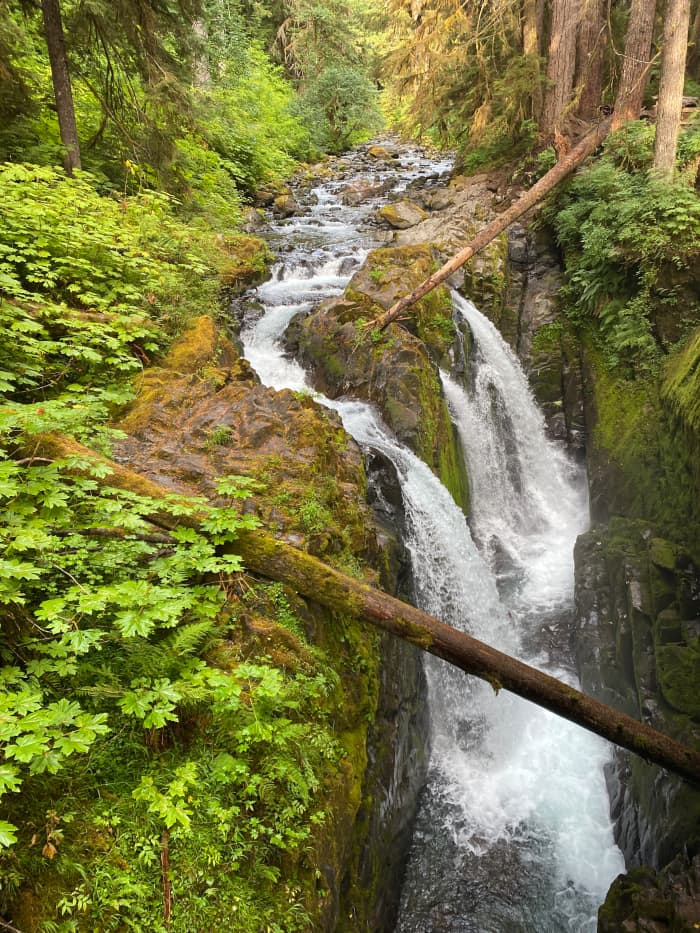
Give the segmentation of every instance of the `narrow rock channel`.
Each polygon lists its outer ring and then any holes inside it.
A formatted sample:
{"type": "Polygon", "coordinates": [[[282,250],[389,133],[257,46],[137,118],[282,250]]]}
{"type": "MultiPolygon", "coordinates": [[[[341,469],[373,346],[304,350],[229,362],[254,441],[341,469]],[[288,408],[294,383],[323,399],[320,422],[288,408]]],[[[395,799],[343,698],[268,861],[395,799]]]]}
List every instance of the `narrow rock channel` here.
{"type": "MultiPolygon", "coordinates": [[[[433,755],[408,862],[396,933],[472,933],[594,931],[596,910],[615,875],[625,867],[614,841],[602,768],[610,754],[604,743],[549,714],[475,683],[433,658],[427,662],[433,755]]],[[[545,434],[544,423],[518,362],[493,326],[469,303],[455,295],[453,314],[472,345],[460,374],[442,372],[442,387],[468,465],[472,504],[468,527],[460,508],[435,475],[385,425],[366,401],[318,399],[338,410],[346,428],[364,448],[390,460],[400,484],[415,598],[422,608],[562,678],[575,682],[569,647],[573,592],[573,544],[589,522],[584,475],[545,434]]],[[[327,299],[339,297],[372,249],[392,237],[376,216],[389,197],[397,203],[379,213],[395,227],[416,225],[426,215],[405,197],[407,187],[422,191],[422,204],[440,203],[438,182],[449,170],[449,164],[410,148],[388,145],[381,153],[364,147],[335,162],[329,178],[299,188],[283,217],[270,218],[269,241],[280,257],[270,280],[246,296],[238,307],[246,356],[267,386],[313,392],[314,377],[283,349],[284,333],[327,299]]]]}

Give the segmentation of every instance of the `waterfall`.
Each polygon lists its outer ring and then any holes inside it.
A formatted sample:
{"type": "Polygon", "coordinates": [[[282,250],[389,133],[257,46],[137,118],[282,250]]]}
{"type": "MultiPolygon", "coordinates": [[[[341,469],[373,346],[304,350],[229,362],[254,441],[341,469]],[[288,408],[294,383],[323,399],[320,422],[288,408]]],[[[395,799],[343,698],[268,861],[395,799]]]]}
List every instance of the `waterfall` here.
{"type": "MultiPolygon", "coordinates": [[[[426,657],[434,751],[404,885],[397,933],[516,933],[559,933],[564,930],[591,933],[595,928],[595,912],[614,876],[625,868],[614,844],[602,769],[609,752],[604,742],[546,712],[467,676],[438,659],[426,657]]],[[[377,449],[394,463],[401,486],[417,601],[424,610],[571,683],[576,683],[567,652],[566,623],[573,592],[573,542],[588,521],[584,478],[545,437],[543,424],[519,365],[494,329],[473,306],[456,296],[455,303],[474,333],[476,352],[468,388],[442,374],[445,393],[465,449],[473,492],[473,539],[463,514],[429,468],[391,435],[370,405],[358,401],[317,399],[338,411],[348,432],[364,447],[377,449]]],[[[275,266],[272,279],[254,293],[265,312],[241,334],[247,357],[265,384],[278,388],[309,389],[304,368],[284,355],[280,342],[291,318],[328,296],[339,293],[372,244],[362,226],[377,202],[341,211],[336,180],[316,188],[306,215],[276,225],[274,235],[293,247],[292,255],[275,266]]],[[[430,171],[430,161],[416,157],[407,166],[408,178],[430,171]]]]}
{"type": "MultiPolygon", "coordinates": [[[[481,695],[478,714],[466,704],[446,706],[461,724],[465,742],[453,742],[454,721],[448,730],[433,716],[434,750],[429,788],[420,822],[420,838],[409,865],[398,932],[433,930],[467,931],[536,930],[540,933],[596,930],[595,911],[614,877],[625,868],[620,851],[614,845],[602,769],[609,756],[606,743],[557,717],[513,697],[495,699],[481,695]],[[464,877],[475,879],[480,903],[466,901],[463,918],[441,908],[441,896],[448,899],[464,877]],[[537,863],[540,877],[525,882],[515,905],[510,894],[537,863]],[[447,859],[440,834],[431,829],[439,821],[450,842],[447,859]]],[[[469,302],[454,294],[454,305],[470,326],[475,343],[468,390],[442,372],[443,387],[468,460],[473,503],[472,528],[513,621],[513,630],[505,641],[499,632],[470,631],[494,645],[577,686],[568,655],[567,623],[573,597],[573,543],[587,525],[588,513],[584,476],[545,435],[544,423],[519,363],[494,326],[469,302]]],[[[452,696],[454,675],[432,659],[428,662],[431,704],[446,691],[452,696]]]]}

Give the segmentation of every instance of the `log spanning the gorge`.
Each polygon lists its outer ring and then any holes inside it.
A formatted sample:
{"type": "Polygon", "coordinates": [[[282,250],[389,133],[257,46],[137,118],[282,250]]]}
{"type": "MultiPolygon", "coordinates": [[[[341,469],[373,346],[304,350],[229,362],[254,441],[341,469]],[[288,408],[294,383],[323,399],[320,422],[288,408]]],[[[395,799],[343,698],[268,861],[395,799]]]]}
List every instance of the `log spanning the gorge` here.
{"type": "Polygon", "coordinates": [[[382,330],[433,289],[443,282],[476,254],[482,250],[497,236],[545,197],[554,187],[571,174],[603,141],[611,129],[613,116],[609,116],[591,130],[549,171],[530,188],[521,195],[511,206],[482,229],[475,237],[436,272],[420,284],[409,294],[400,299],[384,313],[368,323],[367,328],[382,330]]]}
{"type": "MultiPolygon", "coordinates": [[[[301,594],[333,610],[352,615],[396,636],[491,684],[495,690],[508,690],[696,784],[700,784],[700,753],[680,744],[643,723],[502,652],[375,588],[348,576],[261,530],[241,531],[234,547],[248,569],[270,579],[288,584],[301,594]]],[[[45,435],[37,440],[32,450],[22,452],[23,458],[55,459],[75,456],[107,466],[111,472],[97,482],[138,493],[157,500],[174,495],[171,491],[139,474],[84,447],[74,440],[56,435],[45,435]]],[[[198,527],[197,516],[174,516],[167,511],[156,510],[148,517],[154,526],[167,531],[183,524],[198,527]]]]}

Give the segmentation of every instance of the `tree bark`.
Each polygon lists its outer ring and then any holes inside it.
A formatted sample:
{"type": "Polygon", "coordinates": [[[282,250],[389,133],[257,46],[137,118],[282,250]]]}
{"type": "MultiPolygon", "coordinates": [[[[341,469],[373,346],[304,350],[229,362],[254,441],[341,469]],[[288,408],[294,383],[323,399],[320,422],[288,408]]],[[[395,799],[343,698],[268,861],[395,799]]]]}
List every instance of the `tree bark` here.
{"type": "MultiPolygon", "coordinates": [[[[685,747],[648,726],[501,652],[385,593],[337,571],[312,556],[276,539],[264,531],[241,531],[234,548],[249,570],[290,585],[299,593],[327,607],[373,624],[489,683],[497,691],[503,688],[539,705],[695,783],[700,785],[700,753],[685,747]]],[[[32,453],[38,456],[58,458],[76,455],[107,465],[113,472],[97,482],[137,492],[157,500],[173,493],[133,471],[87,449],[75,441],[56,435],[45,435],[37,441],[32,453]]],[[[150,518],[154,525],[167,529],[183,524],[197,526],[197,516],[176,517],[165,511],[155,510],[150,518]]]]}
{"type": "Polygon", "coordinates": [[[542,137],[547,140],[551,139],[560,125],[572,96],[576,55],[577,35],[581,12],[580,0],[554,0],[553,5],[547,68],[547,84],[540,128],[542,137]]]}
{"type": "Polygon", "coordinates": [[[674,174],[677,143],[680,127],[684,86],[688,33],[690,21],[690,0],[667,0],[664,28],[664,33],[654,150],[654,169],[662,177],[671,180],[674,174]]]}
{"type": "Polygon", "coordinates": [[[609,117],[594,128],[563,158],[533,186],[521,195],[506,211],[499,215],[479,232],[475,238],[446,263],[435,273],[416,287],[413,291],[396,302],[391,308],[367,325],[369,329],[376,328],[383,329],[430,291],[444,281],[465,263],[486,246],[499,234],[541,200],[560,182],[574,171],[597,147],[603,140],[610,129],[612,117],[609,117]]]}
{"type": "Polygon", "coordinates": [[[627,121],[638,119],[641,111],[648,72],[651,65],[651,47],[656,6],[656,0],[632,0],[625,41],[623,67],[614,108],[613,132],[627,121]]]}
{"type": "Polygon", "coordinates": [[[577,115],[586,122],[592,122],[596,117],[600,106],[603,82],[603,56],[607,40],[607,34],[604,16],[603,0],[584,0],[584,4],[578,38],[576,76],[577,115]]]}
{"type": "Polygon", "coordinates": [[[531,100],[532,104],[531,116],[537,123],[540,119],[543,101],[539,61],[540,57],[537,0],[523,0],[522,7],[522,42],[524,55],[530,57],[537,62],[537,79],[533,88],[531,100]]]}
{"type": "Polygon", "coordinates": [[[692,74],[697,76],[698,66],[700,63],[700,3],[696,3],[694,12],[692,12],[692,23],[690,28],[689,43],[687,66],[692,74]]]}
{"type": "Polygon", "coordinates": [[[65,149],[64,164],[67,174],[71,175],[74,169],[81,169],[81,159],[70,76],[66,52],[59,0],[42,0],[41,4],[44,24],[44,29],[51,69],[61,140],[65,149]]]}

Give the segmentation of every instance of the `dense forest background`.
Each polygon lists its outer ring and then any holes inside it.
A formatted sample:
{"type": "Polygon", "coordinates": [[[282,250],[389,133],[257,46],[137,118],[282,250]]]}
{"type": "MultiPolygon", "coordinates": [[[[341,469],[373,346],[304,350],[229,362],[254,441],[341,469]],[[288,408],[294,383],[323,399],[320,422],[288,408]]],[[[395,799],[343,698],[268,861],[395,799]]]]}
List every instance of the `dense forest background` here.
{"type": "MultiPolygon", "coordinates": [[[[667,356],[684,343],[698,319],[698,294],[691,281],[700,246],[700,122],[683,116],[683,97],[700,95],[700,4],[686,0],[612,0],[427,0],[144,1],[140,0],[0,0],[0,386],[5,402],[0,418],[0,605],[0,916],[48,933],[82,930],[307,930],[315,892],[324,885],[309,850],[327,816],[328,774],[340,774],[349,751],[334,712],[342,701],[337,671],[321,649],[310,648],[293,668],[235,651],[222,638],[234,597],[260,607],[298,638],[302,627],[291,595],[280,586],[251,581],[236,595],[225,581],[241,567],[229,545],[257,520],[236,507],[266,478],[222,477],[215,503],[181,497],[156,502],[148,491],[110,486],[108,465],[89,459],[85,446],[109,456],[116,418],[135,397],[134,377],[161,359],[202,313],[220,319],[221,287],[238,287],[264,272],[269,256],[263,243],[242,232],[246,205],[281,186],[300,163],[322,159],[387,128],[457,152],[461,172],[501,168],[522,188],[546,173],[593,126],[611,116],[614,130],[594,162],[548,203],[545,213],[567,258],[566,311],[573,326],[591,328],[604,365],[638,393],[630,424],[650,419],[651,393],[667,356]],[[38,445],[49,431],[71,440],[49,454],[38,445]],[[179,531],[154,528],[154,514],[182,519],[179,531]],[[170,917],[170,886],[175,886],[179,912],[170,917]]],[[[330,514],[318,495],[299,504],[301,528],[309,533],[330,514]]],[[[700,402],[684,383],[688,419],[700,426],[700,402]]],[[[343,649],[367,666],[366,649],[347,633],[343,649]]]]}

